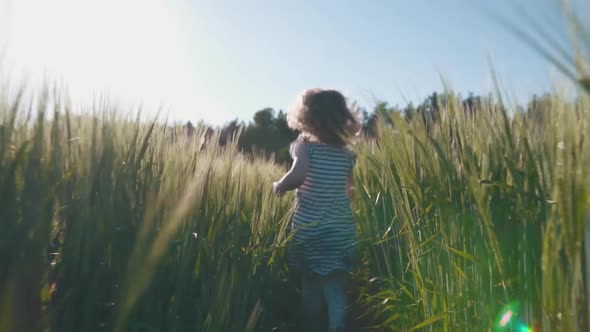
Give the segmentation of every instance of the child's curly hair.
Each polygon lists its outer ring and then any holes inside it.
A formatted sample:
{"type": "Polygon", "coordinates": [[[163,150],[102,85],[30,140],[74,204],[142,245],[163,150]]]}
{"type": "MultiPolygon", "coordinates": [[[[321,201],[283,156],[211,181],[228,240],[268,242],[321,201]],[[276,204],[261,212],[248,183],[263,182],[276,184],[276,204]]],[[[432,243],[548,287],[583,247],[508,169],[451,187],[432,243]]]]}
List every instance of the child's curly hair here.
{"type": "Polygon", "coordinates": [[[360,129],[360,123],[358,115],[358,109],[354,106],[349,108],[345,97],[339,92],[335,90],[309,89],[304,92],[293,109],[288,115],[288,123],[289,127],[300,132],[305,137],[313,137],[321,142],[332,145],[342,147],[347,145],[351,137],[357,134],[360,129]]]}

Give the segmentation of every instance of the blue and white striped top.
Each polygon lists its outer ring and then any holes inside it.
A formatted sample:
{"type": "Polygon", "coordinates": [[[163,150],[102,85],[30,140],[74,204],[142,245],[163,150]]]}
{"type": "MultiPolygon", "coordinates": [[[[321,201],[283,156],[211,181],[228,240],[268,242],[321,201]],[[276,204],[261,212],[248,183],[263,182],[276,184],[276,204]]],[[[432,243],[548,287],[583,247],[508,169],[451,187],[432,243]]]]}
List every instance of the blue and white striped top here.
{"type": "Polygon", "coordinates": [[[299,139],[291,145],[291,152],[294,157],[306,153],[309,161],[309,167],[304,182],[297,190],[296,206],[292,221],[293,238],[289,247],[288,256],[288,261],[290,268],[304,272],[313,272],[321,275],[325,275],[335,270],[340,269],[351,272],[353,263],[354,247],[356,240],[355,227],[352,214],[351,201],[347,193],[347,181],[355,164],[354,154],[349,149],[336,147],[322,143],[309,142],[299,139]]]}

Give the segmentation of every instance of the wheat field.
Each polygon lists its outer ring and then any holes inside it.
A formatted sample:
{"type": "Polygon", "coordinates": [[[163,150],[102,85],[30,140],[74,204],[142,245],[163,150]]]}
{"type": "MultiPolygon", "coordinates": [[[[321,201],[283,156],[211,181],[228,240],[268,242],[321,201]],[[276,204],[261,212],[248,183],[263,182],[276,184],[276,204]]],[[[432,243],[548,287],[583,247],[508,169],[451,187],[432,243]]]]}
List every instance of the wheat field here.
{"type": "MultiPolygon", "coordinates": [[[[38,95],[34,104],[22,96],[3,98],[0,108],[0,265],[0,331],[285,331],[296,331],[300,315],[297,286],[286,269],[283,258],[292,196],[280,200],[271,195],[270,185],[285,169],[266,158],[241,154],[234,144],[218,146],[216,138],[199,129],[191,135],[158,121],[147,123],[121,114],[132,114],[104,101],[87,113],[73,111],[54,94],[47,92],[38,95]]],[[[588,226],[590,153],[585,138],[590,122],[586,98],[571,102],[552,96],[525,113],[511,114],[493,97],[469,113],[451,92],[436,119],[392,117],[380,121],[377,138],[354,141],[359,160],[355,173],[354,211],[358,226],[360,255],[351,290],[351,317],[365,330],[492,331],[507,304],[531,328],[555,331],[574,331],[587,329],[588,289],[586,267],[588,226]]]]}
{"type": "MultiPolygon", "coordinates": [[[[241,153],[236,142],[220,145],[218,135],[200,126],[191,134],[158,118],[145,122],[138,112],[104,99],[87,108],[74,108],[59,90],[48,88],[40,92],[15,94],[0,90],[0,332],[27,331],[300,331],[301,312],[297,281],[285,266],[284,254],[288,241],[293,192],[281,199],[272,196],[271,185],[287,169],[266,156],[241,153]]],[[[516,106],[504,100],[500,89],[474,106],[467,106],[450,90],[441,95],[438,112],[408,117],[396,112],[379,119],[375,137],[358,137],[352,146],[359,158],[354,172],[355,192],[352,204],[359,237],[359,260],[350,284],[350,318],[357,331],[586,331],[590,329],[590,154],[587,136],[590,131],[589,80],[583,78],[589,53],[580,50],[565,64],[530,36],[512,26],[513,31],[572,80],[582,77],[578,97],[573,100],[554,93],[527,105],[516,106]]],[[[570,17],[583,46],[590,48],[578,17],[570,17]]]]}

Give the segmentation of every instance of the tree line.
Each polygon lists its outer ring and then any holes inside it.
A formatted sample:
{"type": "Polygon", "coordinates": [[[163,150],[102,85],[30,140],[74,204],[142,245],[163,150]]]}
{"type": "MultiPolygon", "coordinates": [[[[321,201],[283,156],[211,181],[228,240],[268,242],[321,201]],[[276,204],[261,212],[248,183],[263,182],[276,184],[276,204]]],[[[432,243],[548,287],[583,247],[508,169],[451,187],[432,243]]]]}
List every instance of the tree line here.
{"type": "MultiPolygon", "coordinates": [[[[240,121],[236,119],[227,123],[219,129],[219,143],[222,147],[232,140],[237,139],[238,148],[245,153],[254,153],[272,157],[279,163],[290,162],[289,145],[299,134],[288,127],[287,113],[282,110],[277,111],[272,108],[265,108],[256,112],[250,121],[240,121]]],[[[419,119],[429,126],[437,122],[440,118],[441,111],[447,107],[452,98],[468,116],[476,116],[479,111],[503,108],[491,96],[485,97],[470,94],[466,97],[443,94],[435,92],[428,96],[417,106],[410,102],[404,107],[390,105],[386,102],[378,102],[371,110],[361,109],[361,134],[370,138],[376,135],[378,119],[383,119],[389,127],[393,127],[392,114],[397,113],[407,120],[419,119]]],[[[543,110],[550,106],[552,96],[548,94],[540,96],[534,96],[525,107],[517,107],[516,112],[528,115],[531,119],[538,120],[542,116],[543,110]]],[[[184,127],[189,136],[196,128],[191,122],[187,122],[184,127]]],[[[207,126],[208,137],[212,137],[215,131],[212,127],[207,126]]]]}

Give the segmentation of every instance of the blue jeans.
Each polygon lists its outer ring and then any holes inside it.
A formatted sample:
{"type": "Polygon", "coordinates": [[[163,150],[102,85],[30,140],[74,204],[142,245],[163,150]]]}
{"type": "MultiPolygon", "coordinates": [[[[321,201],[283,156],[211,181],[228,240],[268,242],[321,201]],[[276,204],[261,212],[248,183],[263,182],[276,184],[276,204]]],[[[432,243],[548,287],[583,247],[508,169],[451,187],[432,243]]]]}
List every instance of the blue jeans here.
{"type": "Polygon", "coordinates": [[[346,307],[347,303],[345,290],[345,286],[347,278],[347,272],[338,270],[331,273],[325,276],[317,275],[316,274],[303,276],[302,281],[302,297],[304,308],[304,324],[305,332],[320,332],[323,324],[321,319],[322,305],[322,298],[325,302],[328,310],[329,328],[329,332],[337,332],[346,331],[346,307]]]}

